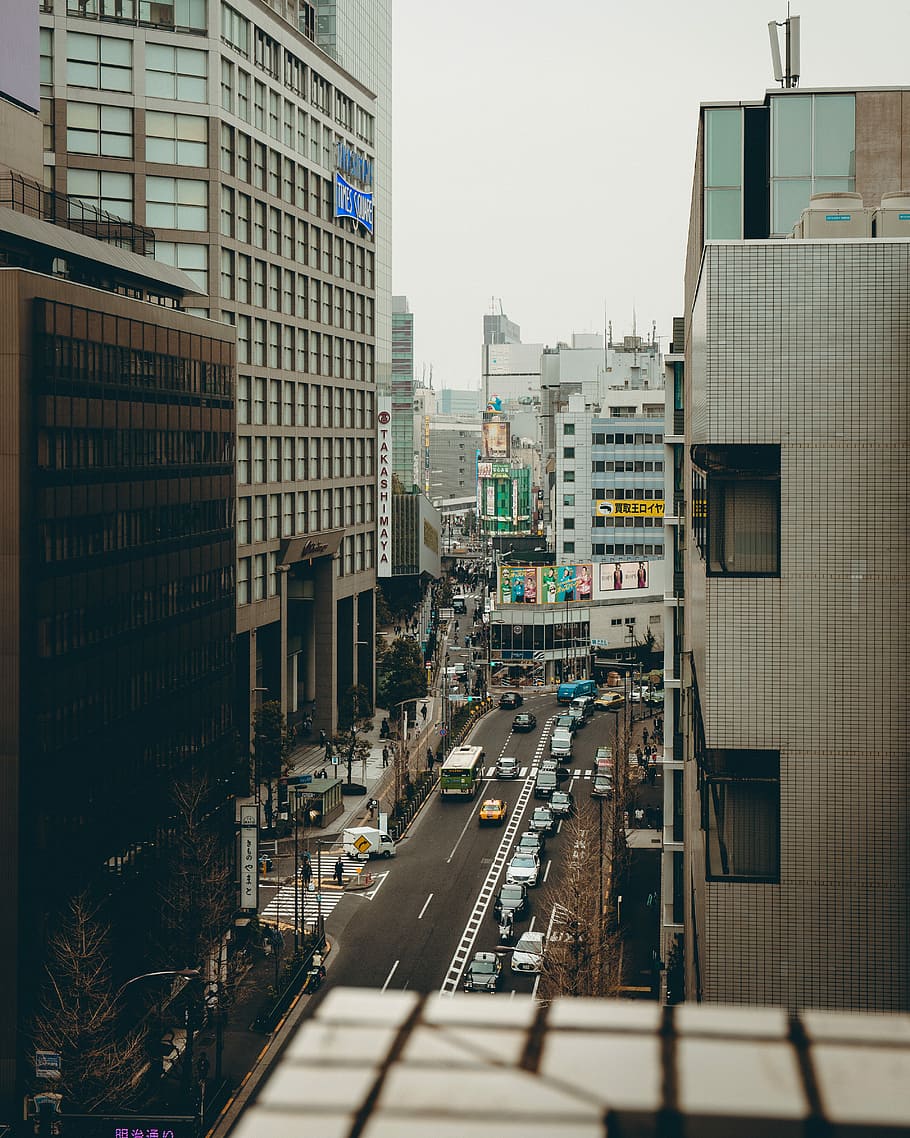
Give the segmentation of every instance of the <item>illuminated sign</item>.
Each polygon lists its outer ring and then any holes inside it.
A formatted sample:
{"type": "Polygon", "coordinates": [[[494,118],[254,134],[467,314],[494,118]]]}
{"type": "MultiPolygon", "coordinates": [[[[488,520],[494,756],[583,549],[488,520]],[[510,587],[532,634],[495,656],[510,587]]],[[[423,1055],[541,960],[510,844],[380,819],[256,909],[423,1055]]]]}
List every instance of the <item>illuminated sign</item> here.
{"type": "Polygon", "coordinates": [[[478,462],[478,478],[511,478],[513,469],[510,463],[483,461],[478,462]]]}
{"type": "Polygon", "coordinates": [[[391,441],[391,397],[379,397],[377,401],[378,467],[378,553],[377,576],[383,578],[392,576],[391,547],[392,446],[391,441]]]}
{"type": "Polygon", "coordinates": [[[339,141],[336,145],[336,165],[346,176],[366,185],[372,185],[373,179],[372,162],[349,147],[346,143],[339,141]]]}
{"type": "Polygon", "coordinates": [[[508,458],[510,453],[510,423],[505,420],[483,422],[481,427],[483,452],[485,457],[493,459],[508,458]]]}
{"type": "Polygon", "coordinates": [[[594,502],[596,516],[631,516],[664,517],[664,502],[660,500],[598,500],[594,502]]]}
{"type": "Polygon", "coordinates": [[[335,181],[335,218],[348,218],[361,225],[368,233],[373,234],[373,195],[356,188],[346,181],[340,173],[336,172],[335,181]]]}

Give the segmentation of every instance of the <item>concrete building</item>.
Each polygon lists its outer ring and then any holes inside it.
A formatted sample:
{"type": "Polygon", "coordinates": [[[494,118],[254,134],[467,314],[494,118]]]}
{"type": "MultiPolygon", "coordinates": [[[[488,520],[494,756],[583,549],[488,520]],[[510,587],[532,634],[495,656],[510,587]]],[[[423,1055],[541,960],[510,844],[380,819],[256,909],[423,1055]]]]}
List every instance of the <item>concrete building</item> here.
{"type": "Polygon", "coordinates": [[[680,732],[684,766],[685,851],[682,888],[688,999],[906,1011],[910,1008],[910,850],[908,832],[908,453],[910,426],[905,379],[910,350],[910,207],[886,196],[905,190],[910,138],[907,90],[773,90],[757,103],[701,107],[686,274],[683,502],[676,514],[685,573],[680,732]],[[806,239],[783,240],[795,227],[806,239]]]}
{"type": "Polygon", "coordinates": [[[437,403],[437,408],[440,414],[475,415],[479,417],[483,408],[481,404],[481,392],[476,389],[459,389],[443,388],[438,392],[437,403]]]}
{"type": "Polygon", "coordinates": [[[450,416],[436,415],[429,422],[429,449],[430,471],[429,496],[432,501],[439,499],[458,499],[476,495],[477,457],[481,447],[481,425],[479,419],[471,416],[450,416]]]}
{"type": "MultiPolygon", "coordinates": [[[[3,473],[0,651],[4,680],[0,694],[0,820],[5,838],[5,866],[0,876],[2,1000],[0,1011],[0,1118],[14,1119],[21,1110],[28,1031],[50,944],[70,898],[89,893],[110,905],[109,965],[116,983],[158,966],[162,944],[180,945],[160,902],[182,821],[173,797],[177,784],[194,782],[205,791],[201,807],[217,840],[213,863],[231,864],[235,842],[232,794],[248,790],[247,764],[238,762],[234,728],[235,484],[234,329],[180,312],[181,304],[199,302],[199,288],[183,271],[153,260],[155,233],[84,204],[80,209],[43,187],[36,55],[33,112],[0,95],[0,373],[3,473]]],[[[5,30],[13,43],[28,42],[29,18],[37,42],[37,9],[26,1],[5,30]]]]}
{"type": "Polygon", "coordinates": [[[389,5],[358,5],[359,13],[301,0],[165,1],[152,5],[121,0],[115,5],[90,0],[84,4],[45,3],[41,15],[42,91],[47,180],[60,192],[157,229],[157,255],[191,274],[203,293],[193,310],[236,328],[238,379],[237,617],[240,714],[249,713],[258,695],[279,699],[291,722],[312,706],[316,728],[335,729],[338,693],[357,683],[373,690],[373,594],[376,570],[376,389],[389,390],[391,375],[391,308],[388,298],[390,186],[388,163],[389,5]]]}
{"type": "Polygon", "coordinates": [[[482,346],[481,393],[484,408],[494,408],[503,412],[510,421],[513,434],[539,443],[539,427],[542,344],[522,344],[520,337],[520,327],[501,314],[484,316],[484,341],[482,346]]]}

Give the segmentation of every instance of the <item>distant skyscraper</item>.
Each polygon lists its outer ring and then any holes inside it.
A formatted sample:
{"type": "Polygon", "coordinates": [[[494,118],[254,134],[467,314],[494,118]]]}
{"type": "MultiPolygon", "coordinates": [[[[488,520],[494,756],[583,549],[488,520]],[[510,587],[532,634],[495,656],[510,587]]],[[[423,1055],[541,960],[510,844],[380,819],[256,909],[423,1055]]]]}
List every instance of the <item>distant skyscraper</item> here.
{"type": "Polygon", "coordinates": [[[391,391],[393,471],[399,479],[405,491],[410,491],[414,484],[414,317],[409,308],[406,296],[394,296],[392,300],[392,376],[391,391]]]}

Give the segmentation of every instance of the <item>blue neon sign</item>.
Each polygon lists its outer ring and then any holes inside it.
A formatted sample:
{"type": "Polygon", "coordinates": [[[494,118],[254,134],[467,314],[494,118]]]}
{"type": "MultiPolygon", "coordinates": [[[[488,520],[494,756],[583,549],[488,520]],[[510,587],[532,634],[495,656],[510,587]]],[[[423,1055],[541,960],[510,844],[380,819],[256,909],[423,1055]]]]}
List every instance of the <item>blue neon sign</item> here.
{"type": "Polygon", "coordinates": [[[340,173],[336,172],[335,179],[335,218],[349,218],[362,226],[368,233],[373,234],[373,194],[358,189],[351,185],[340,173]]]}

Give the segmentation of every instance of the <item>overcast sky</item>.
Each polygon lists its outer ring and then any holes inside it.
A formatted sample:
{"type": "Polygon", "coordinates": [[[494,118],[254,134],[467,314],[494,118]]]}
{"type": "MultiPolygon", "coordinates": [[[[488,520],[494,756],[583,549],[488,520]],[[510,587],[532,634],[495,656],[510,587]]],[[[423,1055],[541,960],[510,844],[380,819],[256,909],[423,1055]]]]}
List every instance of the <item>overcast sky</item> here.
{"type": "MultiPolygon", "coordinates": [[[[656,323],[662,349],[668,348],[672,316],[681,314],[683,269],[698,110],[701,101],[757,100],[773,85],[767,23],[787,16],[784,0],[470,0],[393,0],[393,292],[408,296],[415,321],[415,372],[433,366],[433,387],[479,387],[482,316],[497,307],[520,326],[523,342],[553,344],[577,331],[599,331],[612,319],[614,337],[631,332],[634,307],[640,332],[656,323]]],[[[802,86],[910,86],[910,3],[906,0],[793,0],[792,12],[801,17],[802,86]]]]}

